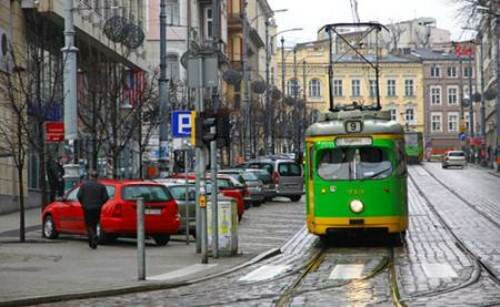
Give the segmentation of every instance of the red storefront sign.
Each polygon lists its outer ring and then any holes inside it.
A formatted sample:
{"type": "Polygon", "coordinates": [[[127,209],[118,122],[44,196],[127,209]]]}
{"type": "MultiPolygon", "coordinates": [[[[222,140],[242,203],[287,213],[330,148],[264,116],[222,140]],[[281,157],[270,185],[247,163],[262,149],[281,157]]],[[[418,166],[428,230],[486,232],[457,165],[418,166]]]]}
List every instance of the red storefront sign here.
{"type": "Polygon", "coordinates": [[[46,142],[51,143],[63,142],[64,140],[64,122],[52,121],[48,121],[50,122],[45,122],[45,136],[46,142]]]}

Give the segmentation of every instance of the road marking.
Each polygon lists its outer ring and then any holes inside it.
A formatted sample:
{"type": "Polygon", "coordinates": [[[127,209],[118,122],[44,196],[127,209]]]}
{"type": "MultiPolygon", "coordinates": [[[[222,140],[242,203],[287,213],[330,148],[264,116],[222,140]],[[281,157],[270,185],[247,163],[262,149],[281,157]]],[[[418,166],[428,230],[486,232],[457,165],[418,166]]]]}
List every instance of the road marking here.
{"type": "Polygon", "coordinates": [[[432,263],[434,264],[428,263],[422,263],[422,265],[424,272],[427,276],[429,278],[457,278],[458,276],[452,267],[448,264],[432,263]]]}
{"type": "Polygon", "coordinates": [[[329,279],[342,279],[340,280],[355,279],[360,278],[362,277],[362,273],[364,269],[364,264],[354,264],[350,265],[340,264],[335,266],[335,267],[332,271],[329,277],[329,279]]]}
{"type": "Polygon", "coordinates": [[[239,281],[260,281],[270,279],[286,271],[290,268],[290,265],[264,265],[259,268],[255,270],[240,278],[239,281]]]}
{"type": "Polygon", "coordinates": [[[147,278],[147,280],[152,280],[161,281],[173,279],[193,274],[201,271],[210,269],[218,265],[216,264],[195,264],[184,268],[169,272],[164,274],[152,276],[147,278]]]}

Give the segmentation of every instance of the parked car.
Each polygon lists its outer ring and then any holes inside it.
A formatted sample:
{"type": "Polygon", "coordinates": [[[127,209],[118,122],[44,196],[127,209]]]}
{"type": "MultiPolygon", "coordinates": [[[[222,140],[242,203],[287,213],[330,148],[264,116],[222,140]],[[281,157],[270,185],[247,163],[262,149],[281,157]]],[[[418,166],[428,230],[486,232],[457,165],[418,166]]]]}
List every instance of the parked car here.
{"type": "Polygon", "coordinates": [[[465,153],[463,151],[459,150],[455,150],[453,151],[449,151],[445,154],[444,155],[442,161],[442,168],[446,169],[447,168],[451,166],[459,166],[463,168],[467,165],[465,153]]]}
{"type": "Polygon", "coordinates": [[[178,206],[179,213],[181,217],[181,225],[179,229],[179,233],[185,233],[186,229],[186,218],[188,221],[189,229],[189,233],[195,236],[196,228],[196,192],[195,187],[193,184],[178,182],[180,181],[171,181],[167,179],[159,179],[154,181],[162,184],[168,189],[170,193],[176,201],[178,206]]]}
{"type": "Polygon", "coordinates": [[[224,170],[220,170],[220,174],[228,175],[232,177],[245,186],[246,192],[244,198],[246,208],[250,208],[250,205],[259,206],[263,203],[265,199],[265,195],[263,189],[263,183],[255,174],[251,172],[247,172],[243,169],[226,169],[224,170]]]}
{"type": "MultiPolygon", "coordinates": [[[[121,236],[130,237],[136,237],[137,217],[136,203],[139,196],[145,199],[145,235],[153,238],[157,245],[163,246],[167,244],[171,235],[178,232],[180,225],[180,217],[177,204],[166,187],[158,183],[141,181],[124,181],[104,180],[100,182],[105,185],[110,199],[102,207],[98,231],[100,242],[111,240],[121,236]]],[[[68,192],[62,200],[53,202],[44,208],[41,215],[43,228],[43,235],[48,238],[55,239],[62,233],[82,235],[86,235],[83,210],[77,198],[77,194],[80,188],[80,184],[68,192]]]]}
{"type": "Polygon", "coordinates": [[[304,179],[301,165],[296,162],[295,161],[282,156],[272,156],[250,161],[245,164],[247,168],[263,169],[267,171],[271,174],[273,183],[275,184],[276,192],[276,196],[283,196],[288,198],[294,202],[299,201],[304,193],[304,179]]]}
{"type": "Polygon", "coordinates": [[[271,173],[270,173],[264,169],[259,169],[251,168],[249,169],[245,169],[245,172],[250,172],[254,174],[263,184],[262,191],[264,195],[264,200],[267,201],[273,200],[271,199],[276,196],[276,187],[272,179],[271,173]]]}
{"type": "MultiPolygon", "coordinates": [[[[244,186],[235,179],[227,175],[221,174],[217,176],[218,189],[223,195],[227,197],[231,197],[235,199],[237,203],[238,212],[238,216],[239,220],[241,220],[245,210],[244,199],[245,191],[244,186]]],[[[190,183],[194,183],[196,177],[194,173],[188,173],[187,178],[190,183]]],[[[186,174],[181,173],[176,174],[174,179],[186,178],[186,174]]],[[[210,184],[211,179],[210,174],[207,174],[206,183],[210,184]]]]}

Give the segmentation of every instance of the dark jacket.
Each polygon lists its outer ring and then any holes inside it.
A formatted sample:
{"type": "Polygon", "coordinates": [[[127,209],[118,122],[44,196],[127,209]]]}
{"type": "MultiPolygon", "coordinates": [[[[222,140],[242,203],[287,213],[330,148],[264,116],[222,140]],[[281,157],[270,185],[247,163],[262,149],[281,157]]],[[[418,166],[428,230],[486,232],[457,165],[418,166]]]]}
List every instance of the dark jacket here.
{"type": "Polygon", "coordinates": [[[95,181],[87,181],[82,184],[78,192],[77,197],[79,201],[84,209],[94,209],[101,208],[104,203],[109,199],[106,188],[104,185],[95,181]]]}

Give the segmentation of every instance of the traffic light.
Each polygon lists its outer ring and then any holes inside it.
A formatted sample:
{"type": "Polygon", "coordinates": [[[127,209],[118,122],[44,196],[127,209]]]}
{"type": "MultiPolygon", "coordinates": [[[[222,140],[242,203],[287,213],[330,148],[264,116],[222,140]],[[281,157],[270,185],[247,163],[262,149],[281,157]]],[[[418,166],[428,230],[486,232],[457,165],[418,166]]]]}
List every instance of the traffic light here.
{"type": "Polygon", "coordinates": [[[209,146],[210,142],[217,140],[217,119],[216,115],[205,112],[192,112],[191,115],[192,128],[191,131],[191,141],[193,146],[198,147],[209,146]],[[216,132],[211,132],[212,128],[214,128],[216,132]]]}
{"type": "Polygon", "coordinates": [[[221,112],[218,114],[217,123],[217,144],[219,148],[227,146],[229,146],[230,142],[230,134],[231,126],[228,112],[221,112]]]}

